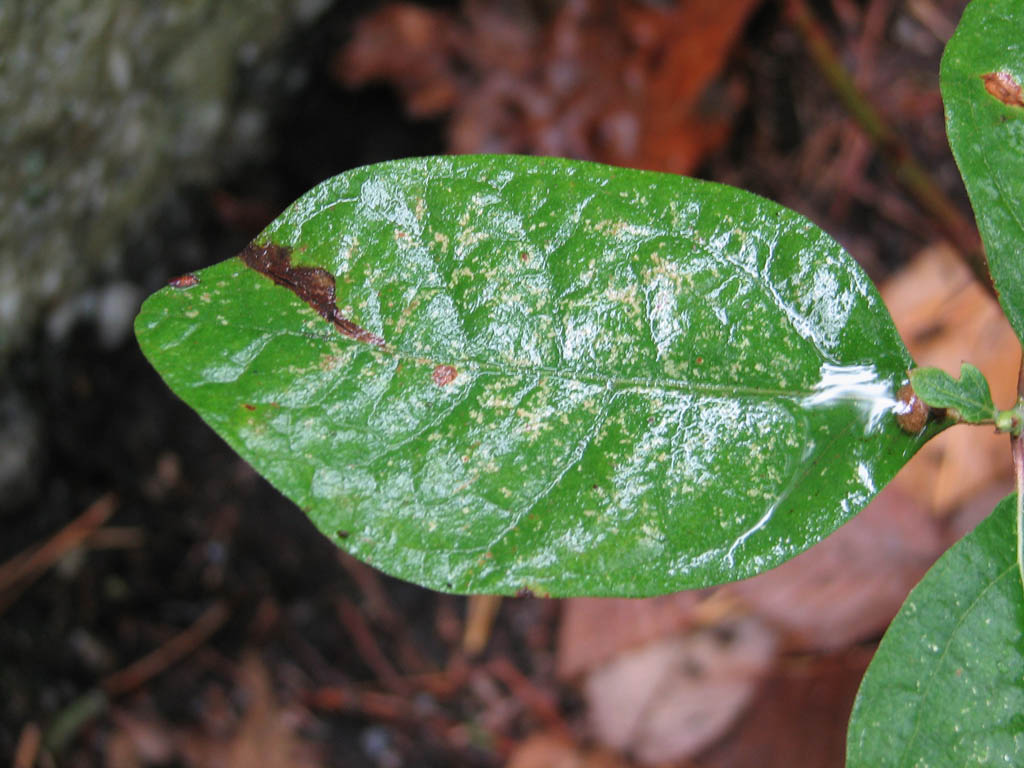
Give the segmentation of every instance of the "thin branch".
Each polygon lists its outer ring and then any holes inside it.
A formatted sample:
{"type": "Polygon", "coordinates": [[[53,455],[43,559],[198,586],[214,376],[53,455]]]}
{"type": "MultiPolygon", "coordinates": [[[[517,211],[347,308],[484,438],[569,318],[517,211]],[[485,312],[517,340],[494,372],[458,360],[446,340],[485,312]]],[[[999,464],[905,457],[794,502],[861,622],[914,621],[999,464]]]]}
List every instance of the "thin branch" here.
{"type": "Polygon", "coordinates": [[[109,493],[102,496],[91,504],[76,518],[33,551],[22,553],[0,565],[0,615],[4,612],[25,590],[66,554],[79,546],[88,537],[107,521],[117,508],[117,500],[115,494],[109,493]]]}
{"type": "Polygon", "coordinates": [[[28,722],[21,730],[12,762],[12,768],[31,768],[36,765],[36,761],[42,741],[42,731],[36,722],[28,722]]]}
{"type": "Polygon", "coordinates": [[[227,602],[220,600],[210,605],[192,625],[171,638],[161,646],[124,668],[108,676],[102,681],[101,686],[110,697],[119,696],[139,687],[197,649],[225,623],[230,614],[227,602]]]}
{"type": "Polygon", "coordinates": [[[493,625],[502,601],[501,595],[472,595],[468,597],[466,608],[466,622],[462,645],[464,652],[471,656],[476,656],[483,652],[490,638],[493,625]]]}
{"type": "Polygon", "coordinates": [[[101,715],[109,708],[112,699],[140,687],[203,645],[225,622],[230,614],[227,602],[220,600],[210,605],[192,625],[172,637],[162,645],[129,665],[103,679],[98,687],[90,689],[70,703],[53,718],[44,735],[43,742],[52,754],[59,755],[84,727],[101,715]]]}
{"type": "Polygon", "coordinates": [[[336,612],[342,626],[352,640],[357,654],[374,673],[383,685],[392,692],[401,695],[410,695],[410,686],[399,674],[379,644],[373,631],[358,607],[346,597],[339,597],[335,603],[336,612]]]}
{"type": "MultiPolygon", "coordinates": [[[[1024,446],[1022,434],[1011,434],[1011,453],[1013,461],[1017,495],[1016,506],[1017,561],[1022,583],[1024,589],[1024,446]]],[[[1022,352],[1022,358],[1019,371],[1017,391],[1018,397],[1018,408],[1024,396],[1024,352],[1022,352]]]]}

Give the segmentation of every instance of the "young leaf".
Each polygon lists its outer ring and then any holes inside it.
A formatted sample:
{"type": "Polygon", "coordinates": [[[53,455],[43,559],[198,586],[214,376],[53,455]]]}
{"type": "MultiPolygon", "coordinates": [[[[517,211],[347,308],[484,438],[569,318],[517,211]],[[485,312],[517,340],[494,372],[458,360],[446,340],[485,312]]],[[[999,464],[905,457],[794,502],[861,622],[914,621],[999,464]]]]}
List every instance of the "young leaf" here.
{"type": "Polygon", "coordinates": [[[847,748],[847,768],[891,766],[961,765],[1019,765],[1024,749],[1024,604],[1013,544],[1016,499],[1013,494],[999,503],[992,515],[946,553],[913,590],[887,632],[861,684],[850,721],[847,748]]]}
{"type": "Polygon", "coordinates": [[[1024,81],[1024,4],[1019,0],[974,0],[967,8],[943,55],[940,78],[950,144],[967,188],[987,254],[991,274],[1005,312],[1019,337],[1024,339],[1024,97],[1021,92],[1024,81]]]}
{"type": "Polygon", "coordinates": [[[340,546],[389,573],[442,591],[649,596],[739,578],[773,567],[824,537],[863,506],[937,427],[910,436],[895,425],[893,393],[911,362],[870,280],[834,242],[801,216],[748,193],[707,182],[557,159],[465,156],[412,159],[356,169],[321,184],[291,206],[242,255],[198,273],[192,287],[168,287],[147,300],[135,325],[142,349],[173,390],[340,546]]]}
{"type": "Polygon", "coordinates": [[[991,422],[995,418],[996,409],[992,399],[988,382],[979,369],[968,363],[962,363],[960,380],[955,379],[943,370],[930,367],[917,368],[910,371],[909,375],[912,387],[919,398],[930,407],[955,410],[954,418],[967,423],[991,422]]]}

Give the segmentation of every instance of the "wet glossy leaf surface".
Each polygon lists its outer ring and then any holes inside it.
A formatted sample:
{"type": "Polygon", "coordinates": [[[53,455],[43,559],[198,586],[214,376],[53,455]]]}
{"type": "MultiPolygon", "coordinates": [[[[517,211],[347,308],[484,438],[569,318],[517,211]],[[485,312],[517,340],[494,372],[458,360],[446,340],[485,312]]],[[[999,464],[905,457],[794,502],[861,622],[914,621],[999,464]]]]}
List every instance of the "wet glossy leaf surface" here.
{"type": "Polygon", "coordinates": [[[993,420],[996,410],[987,380],[978,368],[968,363],[962,363],[959,381],[941,369],[932,367],[917,368],[910,372],[911,386],[924,403],[934,408],[952,409],[957,413],[949,415],[968,423],[977,423],[993,420]]]}
{"type": "Polygon", "coordinates": [[[1017,0],[975,0],[968,7],[942,58],[941,87],[946,113],[948,138],[971,199],[1000,302],[1018,336],[1024,339],[1024,101],[1021,97],[1021,87],[1024,83],[1024,4],[1017,0]]]}
{"type": "Polygon", "coordinates": [[[340,546],[387,572],[443,591],[647,596],[744,577],[772,567],[821,539],[864,505],[935,429],[908,436],[895,424],[893,393],[911,362],[872,284],[835,242],[799,215],[739,190],[677,177],[553,159],[469,156],[400,161],[350,171],[311,190],[271,225],[245,255],[204,270],[191,288],[167,288],[147,300],[135,325],[142,349],[173,390],[340,546]]]}
{"type": "Polygon", "coordinates": [[[1019,765],[1024,751],[1024,602],[1014,546],[1015,496],[1000,501],[993,514],[943,556],[915,588],[887,632],[862,683],[848,729],[848,768],[888,766],[930,766],[1019,765]]]}

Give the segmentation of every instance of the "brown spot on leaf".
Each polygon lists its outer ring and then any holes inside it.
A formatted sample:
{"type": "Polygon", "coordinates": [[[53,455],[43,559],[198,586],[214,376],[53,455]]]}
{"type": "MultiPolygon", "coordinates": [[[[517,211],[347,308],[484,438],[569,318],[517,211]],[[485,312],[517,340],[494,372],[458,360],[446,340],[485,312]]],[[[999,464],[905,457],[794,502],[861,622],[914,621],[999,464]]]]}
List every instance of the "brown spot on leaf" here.
{"type": "Polygon", "coordinates": [[[244,403],[243,406],[246,410],[250,411],[254,411],[256,410],[256,406],[252,404],[246,403],[244,403]]]}
{"type": "Polygon", "coordinates": [[[347,539],[350,535],[349,531],[341,529],[336,532],[337,537],[341,539],[347,539]]]}
{"type": "Polygon", "coordinates": [[[344,335],[355,340],[378,346],[384,346],[384,339],[364,329],[341,315],[336,305],[336,278],[325,270],[318,267],[292,266],[291,261],[291,249],[271,243],[266,245],[251,243],[238,255],[246,265],[270,278],[273,282],[289,289],[332,324],[344,335]]]}
{"type": "Polygon", "coordinates": [[[193,274],[189,273],[172,278],[168,281],[168,285],[173,288],[182,289],[193,287],[200,282],[199,278],[193,274]]]}
{"type": "Polygon", "coordinates": [[[986,90],[992,96],[1008,106],[1024,107],[1024,93],[1020,84],[1012,74],[1004,70],[998,72],[986,73],[981,76],[986,90]]]}
{"type": "Polygon", "coordinates": [[[437,365],[434,369],[432,375],[433,382],[440,387],[445,386],[455,380],[458,373],[456,367],[449,365],[437,365]]]}
{"type": "Polygon", "coordinates": [[[898,390],[897,395],[900,405],[896,409],[896,420],[902,430],[911,434],[917,434],[926,426],[930,413],[930,409],[916,394],[911,385],[907,383],[898,390]]]}

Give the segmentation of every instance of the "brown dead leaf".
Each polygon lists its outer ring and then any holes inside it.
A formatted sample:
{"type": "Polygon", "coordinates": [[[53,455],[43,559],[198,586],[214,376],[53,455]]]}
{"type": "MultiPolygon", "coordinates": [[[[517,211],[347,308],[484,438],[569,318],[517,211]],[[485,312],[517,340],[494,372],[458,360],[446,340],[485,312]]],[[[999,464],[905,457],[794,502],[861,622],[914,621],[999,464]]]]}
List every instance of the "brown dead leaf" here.
{"type": "Polygon", "coordinates": [[[228,751],[227,768],[248,768],[257,764],[269,768],[312,768],[320,763],[315,758],[309,744],[299,739],[296,731],[299,723],[294,712],[279,708],[274,696],[268,672],[263,664],[255,654],[249,654],[243,660],[239,674],[239,683],[248,695],[247,710],[228,751]]]}
{"type": "Polygon", "coordinates": [[[601,598],[575,598],[564,600],[557,642],[557,672],[562,679],[571,679],[624,651],[678,632],[694,625],[693,610],[702,598],[702,592],[688,591],[647,599],[601,598]]]}
{"type": "MultiPolygon", "coordinates": [[[[996,406],[1007,407],[1015,401],[1017,372],[1020,355],[1018,340],[998,304],[972,277],[969,270],[947,245],[935,245],[918,255],[908,266],[881,286],[882,295],[913,358],[921,365],[937,366],[958,377],[963,360],[974,364],[988,377],[996,406]]],[[[1010,490],[1011,465],[1007,438],[986,428],[962,426],[951,428],[927,444],[893,482],[905,492],[925,501],[936,515],[945,516],[993,483],[1010,490]]]]}
{"type": "Polygon", "coordinates": [[[908,593],[947,546],[939,525],[921,502],[893,487],[887,487],[854,518],[815,546],[776,568],[747,580],[723,586],[718,592],[744,601],[748,610],[784,632],[790,650],[822,652],[839,649],[880,635],[902,604],[908,593]]]}
{"type": "Polygon", "coordinates": [[[108,764],[113,768],[162,765],[176,760],[193,768],[318,768],[324,764],[316,748],[298,735],[303,713],[296,709],[280,707],[276,702],[268,673],[261,660],[254,654],[245,656],[239,668],[238,685],[244,695],[245,709],[232,727],[220,717],[192,728],[176,727],[156,717],[145,719],[126,711],[115,711],[114,718],[117,728],[112,737],[108,764]]]}
{"type": "Polygon", "coordinates": [[[662,597],[638,600],[579,598],[565,601],[559,633],[557,664],[559,675],[566,680],[647,642],[672,636],[695,626],[707,626],[742,615],[753,614],[778,628],[791,650],[816,651],[838,649],[876,636],[882,632],[915,584],[949,543],[925,504],[897,488],[885,488],[865,510],[822,542],[777,568],[750,579],[711,590],[682,592],[662,597]]]}
{"type": "Polygon", "coordinates": [[[765,679],[742,719],[729,735],[701,754],[696,761],[702,768],[793,768],[837,768],[844,765],[847,722],[860,681],[872,654],[872,650],[856,648],[839,654],[785,659],[765,679]]]}
{"type": "Polygon", "coordinates": [[[346,86],[355,87],[374,81],[385,81],[395,86],[404,100],[410,115],[422,118],[435,116],[448,111],[455,105],[459,94],[459,77],[454,66],[457,51],[453,37],[456,30],[454,19],[447,14],[426,9],[412,3],[394,3],[362,18],[357,24],[352,40],[334,63],[335,77],[346,86]]]}
{"type": "Polygon", "coordinates": [[[776,633],[755,618],[733,620],[650,643],[639,649],[624,653],[589,674],[584,684],[587,718],[593,738],[608,747],[633,755],[641,762],[647,764],[681,760],[699,751],[723,734],[740,715],[775,658],[776,633]]]}
{"type": "Polygon", "coordinates": [[[134,768],[138,766],[166,764],[176,756],[174,731],[156,718],[145,718],[127,710],[115,709],[112,714],[116,728],[109,740],[105,756],[107,768],[134,768]]]}
{"type": "Polygon", "coordinates": [[[628,764],[616,755],[604,751],[584,749],[560,736],[540,732],[531,736],[514,751],[505,768],[628,768],[628,764]]]}
{"type": "Polygon", "coordinates": [[[742,89],[718,80],[746,20],[762,0],[682,0],[669,6],[611,0],[583,0],[551,6],[494,0],[465,0],[458,16],[408,3],[392,4],[361,19],[350,44],[339,54],[334,68],[337,78],[350,88],[381,80],[397,87],[411,115],[422,117],[449,115],[449,149],[454,152],[513,152],[575,157],[679,173],[692,172],[703,157],[727,139],[730,117],[743,99],[742,89]]]}

